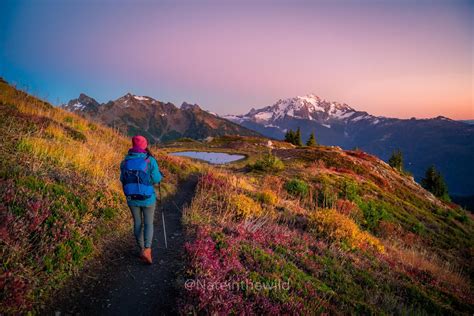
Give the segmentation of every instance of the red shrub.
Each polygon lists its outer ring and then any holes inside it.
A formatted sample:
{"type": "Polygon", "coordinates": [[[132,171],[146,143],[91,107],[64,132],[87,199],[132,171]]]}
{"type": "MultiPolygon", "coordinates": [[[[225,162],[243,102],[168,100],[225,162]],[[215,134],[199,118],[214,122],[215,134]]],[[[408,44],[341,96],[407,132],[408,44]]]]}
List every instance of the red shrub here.
{"type": "Polygon", "coordinates": [[[398,238],[402,235],[403,231],[400,225],[395,223],[384,220],[381,220],[377,228],[377,233],[382,237],[387,239],[394,238],[398,238]]]}
{"type": "Polygon", "coordinates": [[[51,213],[49,207],[49,202],[45,200],[38,200],[36,201],[29,201],[27,204],[27,210],[26,217],[29,222],[28,229],[31,232],[33,232],[39,228],[48,217],[51,213]]]}
{"type": "Polygon", "coordinates": [[[343,199],[339,199],[336,201],[336,205],[335,207],[337,211],[345,215],[350,216],[352,213],[357,207],[357,205],[351,201],[343,199]]]}
{"type": "Polygon", "coordinates": [[[347,168],[339,167],[331,167],[330,170],[332,170],[336,172],[341,173],[348,174],[356,176],[356,173],[352,170],[347,168]]]}
{"type": "Polygon", "coordinates": [[[27,299],[25,295],[29,290],[29,285],[26,279],[18,276],[22,273],[14,273],[11,271],[3,271],[0,277],[0,285],[2,301],[3,308],[23,306],[27,308],[31,308],[31,303],[27,299]]]}

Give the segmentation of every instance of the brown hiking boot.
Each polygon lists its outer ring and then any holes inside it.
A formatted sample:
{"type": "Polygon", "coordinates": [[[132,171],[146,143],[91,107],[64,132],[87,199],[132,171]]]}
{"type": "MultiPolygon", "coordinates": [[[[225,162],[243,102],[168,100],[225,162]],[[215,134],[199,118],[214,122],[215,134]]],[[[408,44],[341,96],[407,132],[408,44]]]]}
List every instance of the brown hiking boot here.
{"type": "Polygon", "coordinates": [[[144,263],[146,260],[144,253],[144,248],[141,248],[140,253],[139,251],[139,255],[140,261],[141,259],[144,263]]]}
{"type": "Polygon", "coordinates": [[[151,248],[145,248],[142,253],[141,257],[146,263],[151,264],[152,264],[152,261],[151,248]]]}

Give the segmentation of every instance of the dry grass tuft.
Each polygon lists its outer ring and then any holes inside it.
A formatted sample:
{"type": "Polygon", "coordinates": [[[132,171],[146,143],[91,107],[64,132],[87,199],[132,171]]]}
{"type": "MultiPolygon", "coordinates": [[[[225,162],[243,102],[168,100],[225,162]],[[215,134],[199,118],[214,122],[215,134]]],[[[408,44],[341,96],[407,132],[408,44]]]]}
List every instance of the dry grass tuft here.
{"type": "Polygon", "coordinates": [[[466,277],[458,267],[447,261],[441,259],[433,253],[419,248],[420,247],[407,247],[396,244],[387,245],[387,256],[395,260],[407,271],[413,271],[414,270],[427,272],[431,274],[436,281],[446,283],[450,289],[456,289],[466,293],[470,293],[470,287],[466,277]]]}
{"type": "Polygon", "coordinates": [[[338,212],[333,209],[325,209],[311,213],[309,218],[315,232],[322,235],[330,240],[341,242],[353,249],[357,248],[362,249],[371,248],[379,252],[384,252],[384,247],[378,239],[367,232],[361,230],[355,222],[347,216],[338,212]]]}

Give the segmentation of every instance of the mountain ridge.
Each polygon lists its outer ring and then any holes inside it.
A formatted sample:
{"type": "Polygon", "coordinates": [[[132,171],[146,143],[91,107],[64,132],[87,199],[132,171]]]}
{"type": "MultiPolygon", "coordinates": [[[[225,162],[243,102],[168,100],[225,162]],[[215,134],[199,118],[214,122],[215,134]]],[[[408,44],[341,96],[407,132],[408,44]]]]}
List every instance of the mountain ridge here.
{"type": "Polygon", "coordinates": [[[159,264],[146,269],[159,279],[153,280],[141,272],[144,268],[133,251],[135,245],[130,229],[130,216],[117,174],[120,163],[130,145],[130,139],[113,130],[19,91],[0,80],[0,128],[3,138],[0,154],[0,232],[3,263],[1,274],[0,314],[45,314],[44,308],[67,314],[88,313],[91,293],[95,300],[93,310],[136,310],[137,298],[147,308],[153,308],[155,313],[168,309],[179,298],[176,308],[182,314],[272,313],[277,314],[358,313],[369,314],[473,314],[472,282],[473,216],[455,204],[440,200],[413,181],[412,177],[391,167],[376,157],[361,151],[322,146],[298,147],[283,141],[268,142],[267,138],[236,136],[216,137],[203,142],[182,140],[151,149],[158,161],[165,180],[162,184],[169,239],[172,251],[163,251],[162,235],[156,230],[159,264]],[[173,156],[169,152],[194,150],[245,154],[246,159],[216,167],[173,156]],[[205,286],[197,290],[184,285],[182,280],[196,284],[243,284],[247,287],[219,287],[205,286]],[[137,291],[164,278],[166,282],[161,289],[148,290],[145,298],[137,291]],[[120,293],[111,297],[110,293],[125,284],[134,294],[124,299],[120,293]],[[78,291],[83,300],[69,294],[74,280],[80,281],[78,291]],[[271,291],[253,291],[252,283],[271,287],[271,291]],[[287,282],[289,286],[284,288],[273,287],[273,280],[287,282]],[[68,298],[72,304],[54,304],[61,297],[68,298]],[[173,225],[183,226],[183,234],[174,230],[173,225]],[[188,204],[184,212],[179,210],[185,199],[188,204]],[[111,273],[104,274],[99,265],[111,273]],[[176,247],[176,241],[186,243],[176,247]]]}
{"type": "MultiPolygon", "coordinates": [[[[382,120],[428,120],[439,119],[453,121],[453,119],[440,115],[429,118],[399,118],[393,117],[372,115],[365,111],[357,110],[346,103],[342,103],[334,101],[330,101],[321,98],[317,95],[312,93],[304,96],[298,96],[291,98],[279,99],[275,104],[257,109],[253,108],[245,114],[241,115],[223,115],[223,116],[240,123],[249,120],[261,121],[271,123],[283,118],[285,115],[299,119],[318,120],[330,121],[336,119],[344,121],[372,120],[372,124],[377,124],[382,120]]],[[[460,120],[465,123],[470,122],[470,120],[460,120]]]]}
{"type": "Polygon", "coordinates": [[[386,161],[394,151],[399,149],[404,153],[407,170],[413,173],[418,182],[428,167],[433,164],[444,174],[452,193],[460,195],[474,195],[474,168],[470,162],[474,161],[474,126],[442,116],[424,119],[402,119],[371,115],[364,111],[359,111],[344,103],[329,101],[323,99],[313,94],[291,98],[281,99],[270,106],[254,109],[243,115],[227,115],[226,118],[271,138],[282,139],[287,130],[301,128],[303,139],[307,139],[310,133],[314,132],[319,143],[325,145],[335,145],[347,149],[359,148],[377,156],[386,161]]]}
{"type": "Polygon", "coordinates": [[[181,138],[203,139],[208,137],[228,135],[259,136],[260,134],[210,112],[204,110],[197,104],[191,104],[184,101],[179,108],[172,103],[160,101],[148,96],[138,96],[130,92],[118,98],[104,103],[99,103],[93,98],[81,93],[78,98],[70,100],[67,104],[60,106],[64,109],[105,124],[118,129],[125,134],[131,135],[139,133],[149,138],[151,143],[164,142],[181,138]]]}

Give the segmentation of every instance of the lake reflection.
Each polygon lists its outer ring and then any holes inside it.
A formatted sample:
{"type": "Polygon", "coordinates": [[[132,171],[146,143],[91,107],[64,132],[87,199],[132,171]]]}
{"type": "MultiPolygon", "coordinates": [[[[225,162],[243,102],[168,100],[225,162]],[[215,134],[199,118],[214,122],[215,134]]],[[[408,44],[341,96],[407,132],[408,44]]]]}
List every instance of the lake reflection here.
{"type": "Polygon", "coordinates": [[[202,160],[212,164],[224,164],[239,160],[246,157],[243,155],[214,152],[209,152],[187,151],[182,152],[174,152],[169,154],[175,156],[187,157],[202,160]]]}

